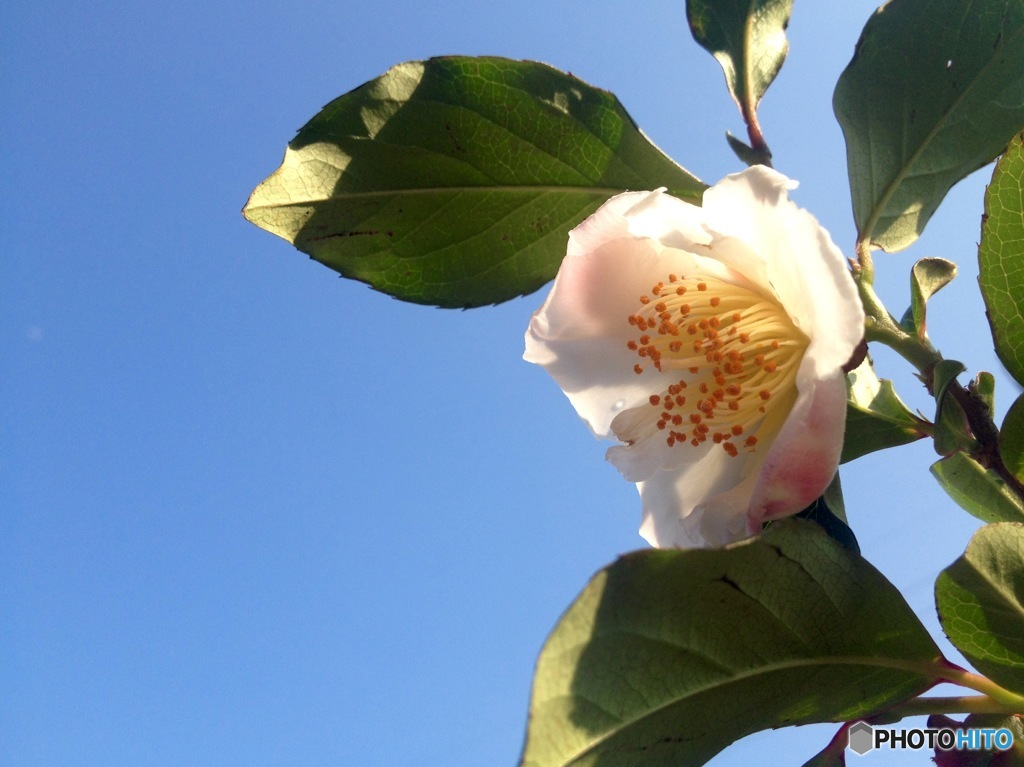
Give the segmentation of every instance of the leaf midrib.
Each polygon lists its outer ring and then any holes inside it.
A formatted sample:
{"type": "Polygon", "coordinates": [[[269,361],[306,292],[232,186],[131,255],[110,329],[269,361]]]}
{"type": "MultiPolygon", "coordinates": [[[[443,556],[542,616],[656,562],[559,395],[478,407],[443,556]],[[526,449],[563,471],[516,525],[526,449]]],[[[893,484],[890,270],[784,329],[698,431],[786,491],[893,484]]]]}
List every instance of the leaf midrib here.
{"type": "MultiPolygon", "coordinates": [[[[521,193],[528,192],[540,195],[554,193],[593,196],[605,195],[610,196],[624,192],[620,186],[597,187],[593,186],[537,185],[483,185],[407,188],[391,190],[374,190],[336,194],[326,197],[311,198],[306,200],[246,206],[246,211],[299,207],[306,207],[336,200],[358,199],[440,194],[447,193],[461,194],[472,193],[521,193]]],[[[668,190],[669,195],[677,196],[672,191],[668,190]]]]}
{"type": "Polygon", "coordinates": [[[781,662],[760,666],[756,669],[739,673],[723,683],[706,685],[699,688],[687,691],[685,695],[677,697],[645,712],[639,716],[610,731],[594,741],[562,763],[566,767],[591,753],[612,737],[654,715],[707,691],[726,685],[744,681],[764,674],[791,669],[833,665],[846,666],[864,666],[872,668],[886,668],[913,673],[937,681],[942,678],[943,668],[938,661],[930,662],[901,661],[897,659],[888,659],[871,656],[826,656],[809,660],[805,659],[793,662],[781,662]]]}

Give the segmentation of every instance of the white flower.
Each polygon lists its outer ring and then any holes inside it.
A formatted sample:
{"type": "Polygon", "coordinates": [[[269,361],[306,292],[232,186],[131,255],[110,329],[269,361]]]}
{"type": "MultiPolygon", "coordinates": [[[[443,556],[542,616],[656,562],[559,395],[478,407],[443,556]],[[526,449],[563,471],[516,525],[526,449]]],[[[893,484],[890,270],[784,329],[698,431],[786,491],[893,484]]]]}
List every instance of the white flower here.
{"type": "Polygon", "coordinates": [[[796,185],[778,172],[757,166],[728,177],[705,192],[702,208],[687,204],[661,191],[624,193],[616,196],[570,233],[567,253],[547,300],[533,317],[526,335],[526,360],[542,365],[555,379],[595,435],[620,441],[606,455],[628,480],[638,484],[643,506],[642,536],[657,547],[721,545],[760,531],[763,521],[796,513],[820,495],[835,474],[842,446],[846,404],[843,367],[863,336],[864,315],[846,260],[814,217],[790,201],[786,190],[796,185]]]}

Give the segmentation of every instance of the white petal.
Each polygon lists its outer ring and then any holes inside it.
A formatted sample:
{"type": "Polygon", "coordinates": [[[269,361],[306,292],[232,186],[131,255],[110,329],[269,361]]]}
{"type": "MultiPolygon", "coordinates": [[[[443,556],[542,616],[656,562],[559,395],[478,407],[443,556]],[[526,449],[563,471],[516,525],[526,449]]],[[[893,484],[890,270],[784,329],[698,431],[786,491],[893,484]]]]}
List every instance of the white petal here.
{"type": "MultiPolygon", "coordinates": [[[[765,278],[795,323],[812,341],[805,355],[810,358],[814,377],[828,375],[848,361],[863,336],[864,314],[846,259],[814,217],[791,201],[786,192],[796,184],[772,169],[757,166],[730,176],[705,193],[704,208],[710,229],[743,241],[763,260],[765,278]]],[[[750,278],[756,278],[756,270],[729,260],[750,278]]]]}
{"type": "Polygon", "coordinates": [[[845,419],[845,388],[841,368],[862,338],[865,317],[844,257],[818,222],[787,197],[794,183],[771,169],[755,167],[729,177],[705,193],[703,209],[691,206],[661,192],[629,193],[613,198],[570,234],[567,254],[548,299],[534,317],[527,335],[526,359],[545,365],[596,435],[618,437],[623,443],[608,450],[608,458],[640,490],[644,514],[641,534],[655,546],[722,545],[758,531],[764,520],[798,512],[824,490],[837,468],[845,419]],[[773,403],[757,432],[757,449],[731,456],[717,445],[668,444],[649,402],[650,394],[661,394],[679,373],[663,374],[649,364],[639,376],[632,370],[638,358],[625,344],[636,333],[626,320],[638,310],[639,297],[670,274],[716,277],[777,299],[809,342],[797,369],[794,389],[774,392],[773,403]]]}
{"type": "Polygon", "coordinates": [[[734,459],[720,450],[710,450],[700,462],[686,465],[675,471],[660,471],[649,480],[638,484],[643,505],[643,521],[639,534],[655,547],[689,547],[725,544],[746,537],[746,513],[756,472],[750,479],[744,476],[752,468],[750,462],[757,459],[743,454],[734,459]]]}
{"type": "MultiPolygon", "coordinates": [[[[627,318],[640,308],[639,297],[649,293],[654,283],[671,273],[694,270],[693,256],[651,239],[637,236],[637,232],[654,231],[652,212],[672,211],[672,222],[682,221],[683,229],[700,209],[659,192],[618,194],[570,233],[568,251],[546,301],[534,315],[527,332],[524,359],[542,365],[559,384],[581,416],[597,437],[612,437],[611,420],[620,412],[646,402],[650,394],[663,390],[653,370],[640,377],[633,371],[637,356],[625,346],[634,334],[627,318]]],[[[671,237],[675,242],[687,239],[680,231],[672,230],[671,237]]],[[[702,230],[694,229],[693,234],[702,235],[702,230]]]]}

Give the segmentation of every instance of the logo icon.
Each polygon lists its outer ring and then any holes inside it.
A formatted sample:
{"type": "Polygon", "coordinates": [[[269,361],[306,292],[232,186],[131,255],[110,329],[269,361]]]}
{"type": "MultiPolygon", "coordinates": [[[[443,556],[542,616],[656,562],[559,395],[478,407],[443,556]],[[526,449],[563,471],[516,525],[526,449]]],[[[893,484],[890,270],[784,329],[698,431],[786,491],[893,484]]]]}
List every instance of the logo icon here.
{"type": "Polygon", "coordinates": [[[850,727],[848,731],[848,748],[860,756],[862,756],[873,750],[874,746],[873,727],[861,720],[850,727]]]}

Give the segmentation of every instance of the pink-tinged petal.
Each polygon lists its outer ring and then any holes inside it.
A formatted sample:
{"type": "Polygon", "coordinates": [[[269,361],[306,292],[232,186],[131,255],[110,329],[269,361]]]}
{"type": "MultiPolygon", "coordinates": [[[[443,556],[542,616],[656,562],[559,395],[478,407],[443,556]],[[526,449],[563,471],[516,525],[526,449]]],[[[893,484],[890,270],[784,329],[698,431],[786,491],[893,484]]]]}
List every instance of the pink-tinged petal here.
{"type": "Polygon", "coordinates": [[[609,199],[593,214],[568,233],[567,257],[584,256],[611,241],[627,238],[645,237],[630,230],[630,223],[627,217],[629,211],[653,197],[658,196],[660,192],[643,191],[622,193],[609,199]]]}
{"type": "Polygon", "coordinates": [[[841,450],[846,404],[842,367],[862,337],[864,316],[848,266],[825,230],[787,197],[793,182],[770,169],[757,167],[729,177],[706,193],[702,210],[658,192],[625,194],[614,198],[571,233],[566,256],[548,299],[534,317],[527,335],[526,359],[545,366],[595,433],[620,440],[606,456],[641,492],[644,519],[641,534],[655,546],[722,545],[759,531],[764,520],[797,513],[821,494],[833,477],[841,450]]]}
{"type": "Polygon", "coordinates": [[[822,494],[835,475],[841,452],[846,410],[846,389],[843,375],[838,372],[826,379],[821,380],[808,390],[801,391],[782,428],[772,444],[758,477],[750,502],[748,514],[748,528],[754,532],[759,531],[764,521],[794,514],[806,507],[822,494]]]}
{"type": "Polygon", "coordinates": [[[625,239],[602,245],[586,256],[570,257],[565,260],[545,303],[532,319],[527,333],[524,359],[542,365],[561,387],[579,414],[597,437],[612,437],[611,422],[618,413],[647,400],[651,393],[650,382],[634,373],[635,353],[627,349],[630,328],[626,319],[635,309],[639,295],[649,288],[647,275],[658,259],[654,244],[646,240],[625,239]]]}
{"type": "Polygon", "coordinates": [[[650,376],[640,377],[634,372],[637,356],[625,346],[632,333],[627,320],[640,306],[639,297],[650,292],[653,283],[674,271],[694,270],[693,255],[637,234],[653,227],[635,226],[634,213],[647,217],[651,211],[671,210],[675,218],[691,217],[690,211],[700,209],[659,192],[635,192],[616,196],[570,233],[567,254],[546,301],[534,315],[527,332],[524,359],[543,366],[564,391],[581,417],[598,437],[612,437],[611,422],[620,412],[647,401],[651,393],[658,391],[650,376]]]}

